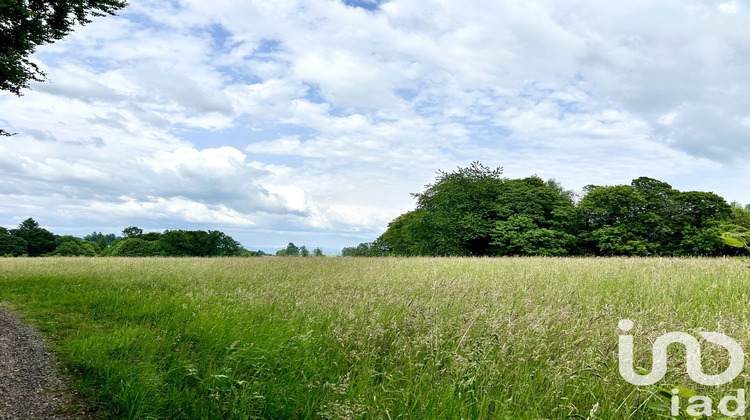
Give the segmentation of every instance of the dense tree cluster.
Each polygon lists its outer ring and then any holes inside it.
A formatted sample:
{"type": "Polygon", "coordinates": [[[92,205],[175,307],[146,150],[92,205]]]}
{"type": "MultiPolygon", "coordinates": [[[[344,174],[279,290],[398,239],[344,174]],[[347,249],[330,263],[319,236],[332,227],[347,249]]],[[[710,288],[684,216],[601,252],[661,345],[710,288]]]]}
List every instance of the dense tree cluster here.
{"type": "Polygon", "coordinates": [[[323,256],[324,254],[320,248],[315,248],[311,253],[305,245],[298,247],[292,242],[290,242],[285,249],[278,250],[276,253],[277,256],[299,256],[303,257],[314,256],[323,256]]]}
{"type": "Polygon", "coordinates": [[[122,256],[126,257],[167,256],[185,257],[190,256],[204,257],[227,256],[262,256],[266,254],[261,251],[246,251],[237,241],[220,231],[208,231],[168,230],[162,233],[156,232],[144,233],[142,229],[135,227],[129,227],[123,230],[123,236],[119,237],[113,234],[104,234],[95,232],[82,238],[71,236],[58,236],[41,227],[34,219],[25,219],[16,229],[9,230],[0,227],[0,256],[16,257],[21,256],[37,257],[42,256],[122,256]]]}
{"type": "Polygon", "coordinates": [[[342,249],[341,254],[343,256],[370,257],[386,256],[391,254],[390,250],[381,239],[371,242],[362,243],[355,247],[346,247],[342,249]]]}
{"type": "Polygon", "coordinates": [[[439,171],[435,184],[427,185],[425,191],[413,196],[418,200],[415,210],[402,214],[390,223],[386,232],[373,242],[342,249],[343,256],[478,256],[523,255],[559,256],[568,255],[736,255],[750,252],[750,206],[743,207],[736,203],[729,204],[721,197],[713,193],[692,191],[682,192],[672,188],[669,184],[647,177],[636,178],[630,185],[604,186],[588,185],[578,203],[573,193],[566,190],[553,180],[545,181],[536,176],[520,179],[502,178],[502,168],[492,169],[474,161],[471,166],[450,173],[439,171]]]}
{"type": "Polygon", "coordinates": [[[244,250],[238,242],[222,232],[218,231],[206,231],[168,230],[163,233],[153,232],[143,234],[143,230],[136,227],[130,227],[123,230],[124,238],[115,241],[107,249],[102,252],[101,256],[169,256],[184,257],[193,256],[200,257],[235,256],[243,254],[244,250]]]}
{"type": "MultiPolygon", "coordinates": [[[[163,232],[145,232],[140,228],[133,226],[123,229],[122,236],[93,232],[81,238],[68,235],[58,236],[41,227],[33,218],[25,219],[16,229],[9,230],[0,226],[0,257],[77,256],[140,257],[220,257],[233,256],[256,257],[270,256],[261,250],[251,252],[243,248],[239,242],[222,232],[213,230],[206,231],[174,230],[167,230],[163,232]]],[[[290,242],[288,246],[275,254],[281,256],[325,256],[319,247],[309,251],[306,246],[298,247],[290,242]]]]}
{"type": "Polygon", "coordinates": [[[22,253],[18,254],[18,249],[12,250],[8,253],[14,256],[24,254],[34,257],[51,252],[56,248],[56,236],[47,230],[40,227],[37,222],[30,218],[25,220],[15,229],[10,230],[0,241],[13,243],[14,242],[19,245],[23,244],[21,248],[22,253]],[[20,238],[22,242],[13,239],[13,237],[20,238]]]}

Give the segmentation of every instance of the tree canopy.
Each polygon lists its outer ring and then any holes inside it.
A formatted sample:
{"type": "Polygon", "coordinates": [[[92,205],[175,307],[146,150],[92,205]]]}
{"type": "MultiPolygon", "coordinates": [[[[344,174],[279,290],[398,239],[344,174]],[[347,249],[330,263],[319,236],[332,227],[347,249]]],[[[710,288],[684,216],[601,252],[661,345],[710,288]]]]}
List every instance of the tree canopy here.
{"type": "Polygon", "coordinates": [[[278,256],[295,256],[308,257],[312,255],[316,257],[323,256],[323,251],[319,248],[315,248],[311,253],[305,245],[303,245],[300,247],[296,246],[293,242],[289,242],[286,248],[278,250],[275,255],[278,256]]]}
{"type": "MultiPolygon", "coordinates": [[[[85,25],[91,21],[91,17],[109,15],[126,6],[127,2],[119,0],[0,0],[0,89],[11,92],[20,96],[22,89],[28,88],[31,81],[45,81],[45,73],[29,58],[38,46],[55,42],[72,32],[76,25],[85,25]]],[[[4,130],[0,129],[0,135],[10,135],[4,130]]]]}
{"type": "Polygon", "coordinates": [[[9,230],[0,227],[0,256],[16,257],[21,256],[37,257],[42,256],[106,256],[129,257],[134,256],[147,257],[151,256],[196,257],[218,257],[246,255],[251,256],[262,256],[266,254],[261,251],[247,251],[236,240],[222,232],[214,230],[205,231],[175,230],[168,230],[162,233],[156,232],[143,233],[143,229],[132,226],[123,230],[124,237],[118,237],[113,234],[92,233],[82,238],[66,235],[62,236],[56,235],[43,228],[33,218],[27,218],[17,228],[9,230]]]}
{"type": "Polygon", "coordinates": [[[544,181],[540,178],[508,179],[502,177],[502,168],[493,169],[474,161],[470,166],[451,173],[439,171],[435,184],[427,185],[425,192],[413,195],[417,200],[416,209],[400,216],[390,223],[388,229],[375,243],[380,251],[386,249],[395,255],[437,255],[480,256],[504,254],[556,254],[569,252],[569,245],[565,244],[562,251],[550,251],[537,242],[548,235],[556,241],[571,242],[568,233],[575,221],[573,203],[570,194],[553,181],[544,181]]]}
{"type": "Polygon", "coordinates": [[[234,256],[242,255],[245,251],[237,241],[222,232],[212,230],[208,231],[168,230],[163,233],[153,232],[143,233],[142,229],[135,227],[128,227],[123,232],[125,237],[114,241],[111,246],[102,252],[102,256],[165,256],[186,257],[190,256],[199,257],[234,256]]]}
{"type": "Polygon", "coordinates": [[[127,2],[120,0],[49,0],[45,1],[35,0],[2,0],[0,4],[0,60],[0,89],[8,91],[20,96],[22,89],[28,88],[31,81],[43,81],[46,75],[37,65],[29,60],[29,56],[34,52],[37,46],[55,42],[72,32],[76,25],[84,25],[90,22],[93,16],[113,15],[116,11],[125,7],[127,2]]]}
{"type": "Polygon", "coordinates": [[[55,235],[45,229],[40,227],[38,223],[32,218],[28,218],[21,223],[17,228],[10,231],[12,235],[23,239],[27,245],[25,254],[32,257],[39,256],[51,252],[55,249],[56,245],[55,235]]]}
{"type": "Polygon", "coordinates": [[[736,203],[730,205],[721,197],[713,193],[697,191],[678,191],[665,182],[646,177],[637,178],[628,185],[601,186],[587,185],[579,202],[575,202],[573,193],[566,190],[554,180],[545,181],[536,176],[519,179],[502,178],[502,168],[493,169],[474,161],[470,166],[450,173],[438,171],[435,183],[426,186],[425,192],[413,194],[417,201],[416,208],[395,218],[378,240],[342,249],[343,256],[367,256],[400,255],[409,256],[582,255],[731,255],[750,252],[750,210],[736,203]]]}

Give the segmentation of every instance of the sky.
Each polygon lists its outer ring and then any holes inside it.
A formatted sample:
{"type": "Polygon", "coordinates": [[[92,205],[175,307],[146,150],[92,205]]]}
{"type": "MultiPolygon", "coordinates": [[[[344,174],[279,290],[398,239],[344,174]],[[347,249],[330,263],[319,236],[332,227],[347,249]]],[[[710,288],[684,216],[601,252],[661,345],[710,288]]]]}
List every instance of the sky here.
{"type": "Polygon", "coordinates": [[[32,58],[49,75],[46,83],[36,83],[20,97],[0,92],[0,127],[19,134],[0,140],[0,226],[13,227],[29,216],[56,234],[118,233],[129,225],[152,231],[168,229],[214,229],[224,231],[251,249],[280,249],[291,241],[331,252],[379,237],[393,218],[415,207],[410,193],[422,192],[438,170],[450,171],[477,161],[491,167],[504,167],[504,176],[554,178],[566,188],[580,192],[585,185],[623,185],[640,176],[654,177],[682,190],[712,191],[731,201],[750,203],[750,11],[749,3],[691,0],[460,1],[456,0],[285,0],[238,2],[230,0],[134,0],[116,16],[98,18],[61,41],[38,48],[32,58]]]}

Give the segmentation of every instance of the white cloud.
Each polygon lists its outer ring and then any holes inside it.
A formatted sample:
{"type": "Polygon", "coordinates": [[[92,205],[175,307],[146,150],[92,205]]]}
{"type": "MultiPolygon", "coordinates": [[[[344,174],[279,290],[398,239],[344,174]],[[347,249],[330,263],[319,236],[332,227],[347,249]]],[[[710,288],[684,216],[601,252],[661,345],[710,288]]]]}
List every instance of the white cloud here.
{"type": "Polygon", "coordinates": [[[0,122],[20,136],[0,140],[0,221],[31,214],[85,226],[91,220],[143,221],[157,228],[189,223],[210,227],[214,224],[260,230],[274,237],[307,231],[339,246],[353,238],[375,238],[389,220],[414,205],[408,193],[421,191],[437,169],[448,170],[475,160],[506,168],[507,176],[553,176],[574,190],[588,183],[625,183],[641,175],[658,177],[684,189],[711,189],[731,199],[750,203],[750,195],[740,181],[750,174],[743,164],[749,156],[750,67],[748,11],[740,2],[618,0],[606,3],[583,0],[562,3],[549,0],[513,1],[371,2],[368,10],[332,0],[257,1],[240,6],[230,0],[165,2],[149,0],[131,4],[120,16],[97,19],[63,41],[43,47],[35,57],[50,75],[50,83],[38,84],[22,98],[0,94],[0,122]]]}

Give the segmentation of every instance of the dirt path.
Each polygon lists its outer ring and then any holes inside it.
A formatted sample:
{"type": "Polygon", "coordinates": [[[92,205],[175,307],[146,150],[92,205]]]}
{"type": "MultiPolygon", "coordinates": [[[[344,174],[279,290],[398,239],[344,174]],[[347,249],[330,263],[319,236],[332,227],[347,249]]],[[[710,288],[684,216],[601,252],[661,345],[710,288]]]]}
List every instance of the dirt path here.
{"type": "Polygon", "coordinates": [[[56,370],[52,355],[36,331],[26,325],[13,314],[0,306],[0,420],[21,419],[91,419],[95,418],[91,413],[79,412],[70,407],[75,398],[75,394],[67,388],[64,381],[56,370]]]}

